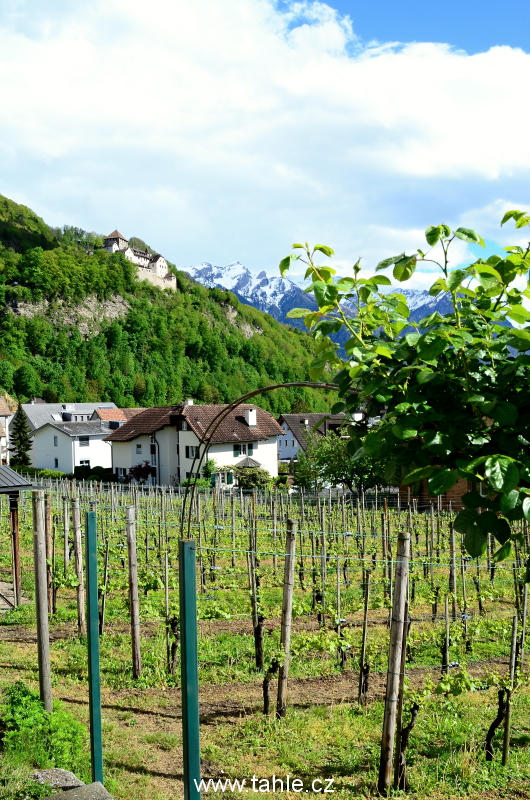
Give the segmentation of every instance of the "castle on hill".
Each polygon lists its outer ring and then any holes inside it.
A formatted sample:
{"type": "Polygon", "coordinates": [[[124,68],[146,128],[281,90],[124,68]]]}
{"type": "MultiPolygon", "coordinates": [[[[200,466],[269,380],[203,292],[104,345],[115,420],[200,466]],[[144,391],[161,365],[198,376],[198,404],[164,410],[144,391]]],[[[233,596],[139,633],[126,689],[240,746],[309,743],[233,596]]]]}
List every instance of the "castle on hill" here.
{"type": "Polygon", "coordinates": [[[138,278],[149,281],[160,288],[171,288],[176,289],[176,277],[168,271],[168,264],[166,260],[162,255],[136,249],[129,246],[129,242],[125,238],[119,231],[115,230],[104,239],[103,249],[111,253],[121,253],[130,261],[138,267],[138,278]]]}

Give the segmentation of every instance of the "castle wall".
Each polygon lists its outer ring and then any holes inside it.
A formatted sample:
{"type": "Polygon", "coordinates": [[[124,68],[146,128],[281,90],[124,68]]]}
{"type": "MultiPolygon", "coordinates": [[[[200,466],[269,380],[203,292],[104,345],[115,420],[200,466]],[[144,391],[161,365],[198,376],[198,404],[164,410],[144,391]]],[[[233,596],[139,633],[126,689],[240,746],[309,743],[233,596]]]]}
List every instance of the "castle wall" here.
{"type": "Polygon", "coordinates": [[[138,267],[138,278],[141,280],[147,280],[157,287],[162,289],[169,288],[176,290],[176,277],[172,276],[167,279],[159,276],[149,269],[138,267]]]}

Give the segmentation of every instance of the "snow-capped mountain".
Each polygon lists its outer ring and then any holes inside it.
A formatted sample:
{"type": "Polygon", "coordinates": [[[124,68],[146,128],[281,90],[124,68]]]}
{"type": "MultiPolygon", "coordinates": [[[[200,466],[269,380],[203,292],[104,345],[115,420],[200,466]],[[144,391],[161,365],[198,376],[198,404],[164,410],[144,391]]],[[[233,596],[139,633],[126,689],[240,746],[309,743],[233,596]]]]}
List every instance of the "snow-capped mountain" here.
{"type": "Polygon", "coordinates": [[[279,321],[304,327],[303,322],[296,320],[287,320],[286,315],[289,310],[295,307],[307,308],[314,311],[317,306],[311,295],[303,293],[302,289],[292,281],[278,276],[270,277],[263,271],[256,275],[252,274],[246,267],[239,262],[235,262],[225,267],[218,267],[205,262],[197,267],[187,268],[186,272],[195,280],[207,287],[224,289],[233,292],[241,301],[269,314],[279,321]]]}
{"type": "MultiPolygon", "coordinates": [[[[205,262],[199,266],[187,268],[186,272],[198,282],[210,288],[219,288],[233,292],[241,301],[269,314],[279,321],[304,329],[303,320],[293,320],[286,317],[287,312],[293,308],[307,308],[315,311],[317,307],[311,294],[304,294],[303,289],[291,280],[277,276],[270,277],[263,271],[256,275],[252,274],[249,269],[239,262],[235,262],[225,267],[219,267],[205,262]]],[[[404,295],[411,311],[411,319],[416,322],[435,311],[445,314],[452,310],[446,293],[433,297],[425,290],[408,289],[399,287],[399,291],[404,295]]],[[[398,287],[392,287],[393,292],[398,287]]]]}

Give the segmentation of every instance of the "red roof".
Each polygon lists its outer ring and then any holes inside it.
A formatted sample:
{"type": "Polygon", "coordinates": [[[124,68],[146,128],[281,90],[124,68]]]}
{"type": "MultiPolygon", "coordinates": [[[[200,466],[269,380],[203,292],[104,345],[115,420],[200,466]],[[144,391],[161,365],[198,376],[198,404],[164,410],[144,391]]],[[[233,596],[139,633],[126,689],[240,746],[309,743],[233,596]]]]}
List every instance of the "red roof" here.
{"type": "Polygon", "coordinates": [[[128,241],[125,236],[122,235],[119,231],[115,230],[113,232],[108,235],[105,239],[112,239],[116,238],[121,239],[125,241],[128,241]]]}
{"type": "Polygon", "coordinates": [[[94,414],[104,421],[122,421],[124,422],[130,419],[137,414],[146,410],[142,408],[112,409],[106,408],[95,409],[94,414]]]}
{"type": "MultiPolygon", "coordinates": [[[[142,435],[151,434],[169,425],[178,425],[183,418],[201,441],[209,425],[218,413],[227,408],[227,405],[196,405],[180,406],[159,407],[148,409],[137,415],[105,438],[106,441],[130,441],[142,435]]],[[[270,413],[250,404],[242,404],[228,414],[218,426],[209,441],[215,443],[256,441],[283,434],[283,430],[270,413]],[[255,409],[257,426],[249,427],[245,419],[245,409],[255,409]]]]}

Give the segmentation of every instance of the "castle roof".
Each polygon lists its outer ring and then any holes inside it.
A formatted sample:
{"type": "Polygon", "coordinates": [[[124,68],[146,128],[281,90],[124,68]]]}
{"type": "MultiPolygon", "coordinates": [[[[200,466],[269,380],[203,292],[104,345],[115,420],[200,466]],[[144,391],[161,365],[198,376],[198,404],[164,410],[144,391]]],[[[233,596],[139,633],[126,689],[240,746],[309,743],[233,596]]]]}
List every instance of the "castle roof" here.
{"type": "Polygon", "coordinates": [[[116,238],[121,239],[125,241],[128,241],[125,236],[122,235],[119,231],[115,230],[113,232],[108,235],[105,239],[112,239],[116,238]]]}

